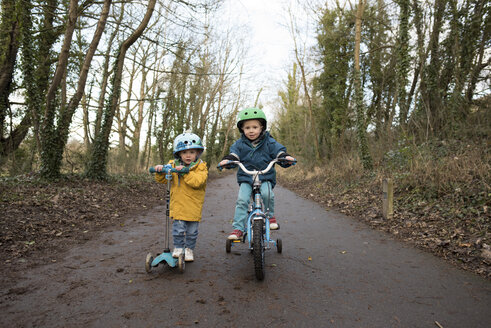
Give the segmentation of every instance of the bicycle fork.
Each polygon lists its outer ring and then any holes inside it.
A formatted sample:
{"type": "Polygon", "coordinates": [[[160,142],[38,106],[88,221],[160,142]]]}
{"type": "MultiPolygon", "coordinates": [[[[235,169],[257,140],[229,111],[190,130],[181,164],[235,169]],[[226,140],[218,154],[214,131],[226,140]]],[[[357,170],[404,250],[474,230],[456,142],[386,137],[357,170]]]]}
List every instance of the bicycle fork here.
{"type": "Polygon", "coordinates": [[[252,225],[254,221],[259,220],[263,221],[263,231],[264,249],[270,249],[270,242],[276,243],[270,239],[270,234],[269,219],[263,210],[263,202],[260,191],[259,192],[259,187],[255,187],[253,192],[254,198],[253,204],[253,208],[250,208],[250,213],[247,222],[247,227],[246,231],[248,232],[247,237],[250,249],[252,250],[253,246],[253,233],[252,225]]]}

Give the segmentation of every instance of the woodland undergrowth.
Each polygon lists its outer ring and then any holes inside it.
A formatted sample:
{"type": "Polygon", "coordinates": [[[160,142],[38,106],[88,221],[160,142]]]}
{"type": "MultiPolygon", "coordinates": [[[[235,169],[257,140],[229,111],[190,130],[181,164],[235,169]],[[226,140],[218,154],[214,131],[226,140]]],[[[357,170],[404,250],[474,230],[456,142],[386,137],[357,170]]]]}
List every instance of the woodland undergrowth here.
{"type": "Polygon", "coordinates": [[[278,170],[280,183],[307,198],[313,199],[328,208],[335,208],[341,212],[365,222],[372,227],[385,231],[403,240],[444,258],[464,269],[475,272],[491,279],[491,146],[488,138],[466,138],[452,139],[448,138],[444,140],[434,140],[417,145],[413,142],[407,141],[399,144],[388,151],[377,154],[376,143],[372,143],[375,162],[375,168],[369,172],[365,171],[356,153],[345,153],[315,165],[300,164],[292,169],[278,170]],[[394,184],[394,214],[392,219],[384,219],[382,213],[382,180],[390,177],[394,184]]]}

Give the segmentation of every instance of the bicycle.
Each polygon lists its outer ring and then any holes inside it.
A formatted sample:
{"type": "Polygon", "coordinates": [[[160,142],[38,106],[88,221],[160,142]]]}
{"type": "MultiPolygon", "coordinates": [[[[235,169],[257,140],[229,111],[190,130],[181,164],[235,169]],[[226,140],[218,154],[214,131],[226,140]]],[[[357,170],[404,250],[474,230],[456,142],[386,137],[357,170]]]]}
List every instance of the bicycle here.
{"type": "Polygon", "coordinates": [[[242,238],[238,240],[226,239],[226,252],[230,254],[233,243],[248,242],[248,249],[252,252],[254,261],[255,275],[258,280],[263,280],[265,276],[265,250],[271,249],[270,244],[276,247],[278,253],[282,253],[283,244],[281,238],[276,240],[271,239],[269,223],[269,218],[265,210],[261,194],[261,183],[259,176],[270,171],[274,164],[283,161],[294,164],[297,162],[280,159],[273,159],[264,170],[249,170],[239,161],[229,161],[225,166],[218,165],[217,167],[220,171],[224,168],[233,168],[229,166],[237,165],[247,174],[253,176],[253,184],[251,200],[248,211],[248,217],[246,223],[246,231],[242,238]]]}

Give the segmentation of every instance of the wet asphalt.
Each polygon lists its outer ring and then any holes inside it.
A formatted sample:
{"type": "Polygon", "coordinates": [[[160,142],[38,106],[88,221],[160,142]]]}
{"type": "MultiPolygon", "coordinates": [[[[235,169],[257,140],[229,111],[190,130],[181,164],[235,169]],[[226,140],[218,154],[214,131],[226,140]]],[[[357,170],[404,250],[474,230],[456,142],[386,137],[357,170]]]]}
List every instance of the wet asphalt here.
{"type": "Polygon", "coordinates": [[[264,281],[257,281],[254,274],[253,259],[245,244],[234,245],[230,254],[225,252],[226,237],[229,232],[238,188],[233,174],[209,182],[194,262],[186,265],[184,273],[161,265],[145,273],[145,257],[148,252],[157,253],[163,250],[165,204],[132,218],[82,245],[75,246],[55,262],[22,273],[22,278],[13,286],[0,292],[0,327],[267,327],[460,327],[491,327],[491,282],[471,273],[462,271],[441,259],[393,239],[387,234],[372,230],[355,219],[330,211],[279,186],[275,190],[276,215],[282,229],[273,233],[273,238],[282,238],[283,251],[280,255],[274,248],[266,252],[266,275],[264,281]]]}

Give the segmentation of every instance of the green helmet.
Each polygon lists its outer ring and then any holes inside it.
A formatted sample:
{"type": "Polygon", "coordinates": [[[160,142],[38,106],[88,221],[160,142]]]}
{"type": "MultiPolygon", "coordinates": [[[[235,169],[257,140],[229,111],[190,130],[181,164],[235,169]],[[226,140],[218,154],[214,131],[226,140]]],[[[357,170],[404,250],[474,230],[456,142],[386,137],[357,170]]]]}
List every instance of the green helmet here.
{"type": "Polygon", "coordinates": [[[248,120],[255,119],[260,121],[263,127],[263,131],[266,130],[267,126],[267,122],[265,113],[260,109],[258,108],[246,108],[239,112],[237,126],[240,132],[242,132],[242,126],[244,122],[248,120]]]}

